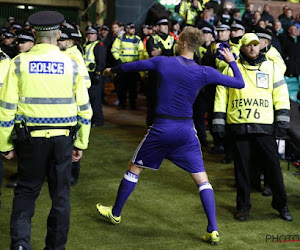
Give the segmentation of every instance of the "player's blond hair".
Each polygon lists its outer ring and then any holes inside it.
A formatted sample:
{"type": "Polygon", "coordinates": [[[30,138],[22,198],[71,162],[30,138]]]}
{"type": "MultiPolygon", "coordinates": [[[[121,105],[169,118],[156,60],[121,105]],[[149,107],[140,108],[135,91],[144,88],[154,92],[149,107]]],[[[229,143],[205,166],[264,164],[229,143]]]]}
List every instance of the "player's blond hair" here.
{"type": "Polygon", "coordinates": [[[186,42],[190,51],[194,52],[204,43],[204,39],[203,32],[197,28],[192,27],[188,27],[184,29],[180,35],[180,40],[186,42]]]}

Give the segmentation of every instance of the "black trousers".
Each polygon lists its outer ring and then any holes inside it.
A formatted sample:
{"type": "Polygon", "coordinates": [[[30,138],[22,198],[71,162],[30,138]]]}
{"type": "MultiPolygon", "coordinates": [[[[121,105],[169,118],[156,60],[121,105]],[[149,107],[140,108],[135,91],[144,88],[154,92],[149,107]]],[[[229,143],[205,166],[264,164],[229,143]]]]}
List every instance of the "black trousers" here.
{"type": "Polygon", "coordinates": [[[94,74],[95,73],[90,73],[91,82],[92,84],[88,91],[90,99],[91,106],[93,111],[92,122],[92,124],[101,125],[103,124],[104,120],[102,107],[103,99],[103,89],[104,84],[103,77],[101,76],[98,77],[100,78],[96,80],[94,74]]]}
{"type": "MultiPolygon", "coordinates": [[[[0,155],[0,201],[1,199],[1,190],[3,178],[3,166],[2,159],[2,155],[0,155]]],[[[0,202],[1,204],[1,200],[0,202]]]]}
{"type": "Polygon", "coordinates": [[[200,143],[206,142],[207,141],[206,128],[206,122],[205,115],[207,111],[207,101],[203,93],[204,92],[200,92],[197,97],[194,103],[193,108],[193,117],[195,128],[197,132],[197,135],[200,141],[200,143]]]}
{"type": "Polygon", "coordinates": [[[255,162],[257,155],[255,152],[260,151],[265,163],[264,166],[264,172],[268,180],[268,182],[273,194],[272,204],[273,208],[278,209],[286,206],[287,199],[283,181],[276,141],[273,135],[257,134],[249,134],[243,135],[235,136],[234,147],[234,159],[235,179],[237,188],[236,205],[236,210],[245,210],[249,211],[251,208],[250,198],[251,186],[251,176],[253,171],[257,171],[253,161],[255,162]]]}
{"type": "Polygon", "coordinates": [[[121,72],[119,73],[118,73],[115,79],[117,86],[117,93],[119,101],[119,106],[124,107],[126,107],[127,94],[128,92],[130,107],[132,108],[136,108],[137,90],[137,83],[139,79],[139,75],[138,72],[121,72]]]}
{"type": "Polygon", "coordinates": [[[38,197],[46,177],[47,177],[49,193],[52,201],[51,209],[47,221],[46,250],[64,250],[67,239],[70,222],[70,181],[73,143],[72,137],[60,136],[49,138],[32,138],[32,143],[16,141],[16,149],[20,163],[19,170],[19,178],[17,186],[14,191],[13,207],[10,224],[11,248],[20,245],[27,249],[31,249],[30,241],[31,231],[31,218],[33,217],[35,208],[35,202],[38,197]]]}

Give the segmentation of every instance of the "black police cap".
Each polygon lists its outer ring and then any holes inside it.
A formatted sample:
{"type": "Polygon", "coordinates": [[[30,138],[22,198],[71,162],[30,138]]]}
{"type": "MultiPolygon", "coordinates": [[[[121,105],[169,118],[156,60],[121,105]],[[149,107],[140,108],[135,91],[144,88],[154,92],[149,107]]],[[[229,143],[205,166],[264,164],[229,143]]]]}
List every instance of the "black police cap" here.
{"type": "Polygon", "coordinates": [[[267,39],[271,41],[272,39],[272,32],[266,29],[262,28],[258,26],[254,26],[252,29],[252,32],[256,34],[259,38],[263,38],[267,39]]]}
{"type": "Polygon", "coordinates": [[[64,16],[60,13],[55,11],[42,11],[34,13],[30,17],[29,15],[28,22],[38,31],[47,31],[59,29],[60,24],[65,20],[64,16]]]}
{"type": "Polygon", "coordinates": [[[17,36],[17,41],[20,42],[29,42],[27,41],[35,42],[34,34],[30,31],[25,29],[20,29],[15,32],[17,36]]]}
{"type": "Polygon", "coordinates": [[[73,40],[80,40],[82,38],[80,34],[77,29],[71,29],[65,28],[61,28],[61,35],[59,41],[70,40],[68,39],[73,40]]]}

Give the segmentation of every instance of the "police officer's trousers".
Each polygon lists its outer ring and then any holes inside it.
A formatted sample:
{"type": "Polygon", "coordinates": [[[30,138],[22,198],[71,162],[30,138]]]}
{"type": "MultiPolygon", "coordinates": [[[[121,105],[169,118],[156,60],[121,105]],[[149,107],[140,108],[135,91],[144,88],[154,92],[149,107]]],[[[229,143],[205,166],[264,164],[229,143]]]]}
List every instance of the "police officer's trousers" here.
{"type": "Polygon", "coordinates": [[[257,171],[256,167],[253,163],[256,157],[258,157],[255,153],[258,149],[261,153],[260,155],[264,160],[265,175],[267,176],[268,182],[273,194],[272,207],[279,210],[285,206],[287,201],[279,159],[276,141],[273,135],[259,134],[248,134],[246,135],[241,135],[235,136],[234,155],[234,160],[235,178],[237,190],[236,203],[237,203],[236,208],[238,211],[243,210],[249,211],[251,207],[250,199],[251,185],[251,175],[252,171],[257,171]]]}
{"type": "Polygon", "coordinates": [[[16,149],[19,159],[20,164],[19,173],[19,180],[14,192],[13,208],[10,225],[11,227],[11,248],[21,245],[26,249],[31,249],[30,241],[31,231],[31,218],[34,214],[35,204],[45,179],[47,178],[49,191],[52,202],[51,210],[48,216],[47,223],[46,250],[61,250],[65,249],[70,222],[70,182],[73,141],[71,136],[58,136],[50,138],[31,138],[31,143],[27,141],[16,141],[16,149]]]}

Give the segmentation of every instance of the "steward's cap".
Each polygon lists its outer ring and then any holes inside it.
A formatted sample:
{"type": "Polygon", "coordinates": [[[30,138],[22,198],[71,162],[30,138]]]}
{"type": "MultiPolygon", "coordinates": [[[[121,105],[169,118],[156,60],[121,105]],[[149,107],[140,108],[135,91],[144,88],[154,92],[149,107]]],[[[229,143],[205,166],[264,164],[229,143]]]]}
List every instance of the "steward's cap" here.
{"type": "Polygon", "coordinates": [[[86,33],[87,34],[98,34],[98,30],[94,27],[93,26],[89,26],[88,28],[87,26],[86,33]]]}
{"type": "Polygon", "coordinates": [[[221,31],[230,30],[230,26],[228,24],[222,23],[219,22],[216,28],[216,31],[221,31]]]}
{"type": "Polygon", "coordinates": [[[267,39],[271,41],[272,39],[272,33],[266,29],[264,29],[260,27],[254,27],[252,30],[252,32],[256,34],[258,37],[259,38],[263,38],[267,39]]]}
{"type": "Polygon", "coordinates": [[[60,24],[65,20],[64,16],[60,13],[55,11],[39,11],[41,12],[37,12],[29,16],[28,21],[34,28],[35,30],[40,31],[49,31],[59,29],[60,24]]]}
{"type": "Polygon", "coordinates": [[[107,25],[103,25],[101,28],[101,30],[104,30],[109,31],[109,27],[107,25]]]}
{"type": "Polygon", "coordinates": [[[13,23],[11,26],[13,29],[17,30],[22,29],[22,26],[21,25],[17,23],[13,23]]]}
{"type": "Polygon", "coordinates": [[[231,26],[231,30],[244,30],[245,32],[245,25],[242,21],[238,20],[233,20],[233,23],[232,21],[230,28],[231,26]]]}
{"type": "Polygon", "coordinates": [[[169,18],[163,17],[161,18],[157,21],[156,25],[168,25],[169,24],[168,19],[169,18]]]}
{"type": "Polygon", "coordinates": [[[135,28],[135,24],[133,23],[129,23],[126,25],[127,26],[125,27],[130,29],[135,28]]]}
{"type": "Polygon", "coordinates": [[[23,29],[21,29],[16,31],[17,38],[17,42],[19,43],[31,41],[29,42],[35,42],[34,34],[31,31],[23,29]]]}
{"type": "Polygon", "coordinates": [[[259,40],[259,39],[256,34],[252,33],[247,33],[241,38],[240,42],[241,40],[241,44],[242,46],[252,44],[250,43],[256,44],[256,45],[260,43],[259,40]]]}
{"type": "Polygon", "coordinates": [[[14,38],[15,35],[13,33],[6,31],[7,32],[3,32],[5,33],[3,34],[5,38],[14,38]]]}
{"type": "Polygon", "coordinates": [[[72,40],[77,40],[81,39],[81,35],[79,33],[77,29],[71,29],[65,28],[61,28],[61,35],[59,40],[57,41],[72,40]]]}

